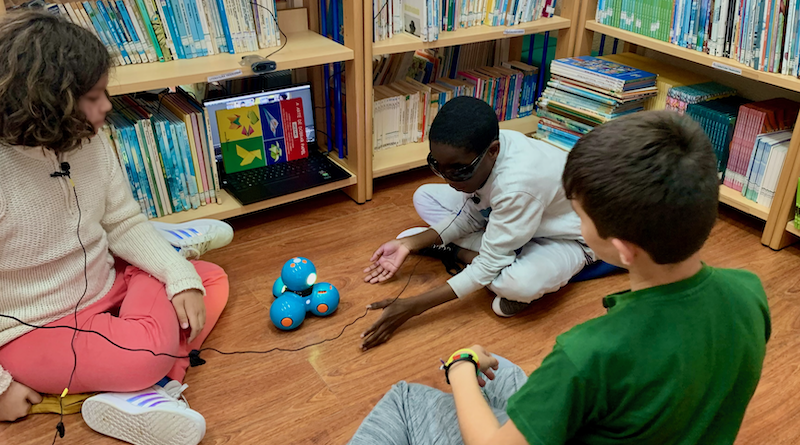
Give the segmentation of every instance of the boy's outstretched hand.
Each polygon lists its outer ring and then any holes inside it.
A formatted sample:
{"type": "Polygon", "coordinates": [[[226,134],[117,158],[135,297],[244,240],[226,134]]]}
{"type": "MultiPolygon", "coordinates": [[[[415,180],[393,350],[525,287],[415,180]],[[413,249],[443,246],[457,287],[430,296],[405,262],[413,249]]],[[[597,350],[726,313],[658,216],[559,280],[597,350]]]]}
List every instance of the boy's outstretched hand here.
{"type": "Polygon", "coordinates": [[[383,312],[378,320],[360,336],[364,339],[362,343],[362,349],[366,350],[385,342],[391,337],[395,330],[408,320],[413,317],[419,314],[419,309],[414,299],[388,299],[373,303],[368,306],[369,310],[383,309],[383,312]]]}
{"type": "Polygon", "coordinates": [[[364,281],[373,284],[385,281],[394,276],[410,253],[411,249],[401,240],[392,240],[380,246],[372,256],[370,260],[373,264],[364,270],[365,276],[364,281]]]}

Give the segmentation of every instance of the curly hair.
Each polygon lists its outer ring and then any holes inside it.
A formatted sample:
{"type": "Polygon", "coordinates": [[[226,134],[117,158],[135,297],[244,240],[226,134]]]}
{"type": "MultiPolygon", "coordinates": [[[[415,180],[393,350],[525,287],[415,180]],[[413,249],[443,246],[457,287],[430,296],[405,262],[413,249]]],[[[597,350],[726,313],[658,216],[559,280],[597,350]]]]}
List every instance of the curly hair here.
{"type": "Polygon", "coordinates": [[[78,99],[92,89],[103,76],[109,72],[111,65],[110,55],[100,40],[88,30],[68,22],[55,15],[39,10],[29,10],[10,14],[0,22],[0,142],[12,145],[46,148],[58,152],[66,151],[76,148],[82,140],[92,137],[95,133],[93,126],[79,109],[78,99]]]}

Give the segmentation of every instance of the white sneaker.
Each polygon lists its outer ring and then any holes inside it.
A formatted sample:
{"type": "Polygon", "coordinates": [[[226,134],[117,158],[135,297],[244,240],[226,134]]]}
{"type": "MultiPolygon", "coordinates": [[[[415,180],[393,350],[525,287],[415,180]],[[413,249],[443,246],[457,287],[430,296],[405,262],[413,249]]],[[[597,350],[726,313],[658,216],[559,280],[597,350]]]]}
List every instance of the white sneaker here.
{"type": "Polygon", "coordinates": [[[229,244],[233,238],[233,228],[228,224],[222,221],[207,219],[200,219],[178,224],[174,224],[152,221],[157,230],[187,259],[196,259],[210,250],[220,248],[229,244]]]}
{"type": "Polygon", "coordinates": [[[172,380],[164,388],[156,385],[146,390],[130,393],[103,393],[87,399],[82,406],[82,415],[86,424],[96,432],[136,445],[197,445],[205,435],[206,423],[202,415],[191,409],[182,394],[188,385],[172,380]]]}

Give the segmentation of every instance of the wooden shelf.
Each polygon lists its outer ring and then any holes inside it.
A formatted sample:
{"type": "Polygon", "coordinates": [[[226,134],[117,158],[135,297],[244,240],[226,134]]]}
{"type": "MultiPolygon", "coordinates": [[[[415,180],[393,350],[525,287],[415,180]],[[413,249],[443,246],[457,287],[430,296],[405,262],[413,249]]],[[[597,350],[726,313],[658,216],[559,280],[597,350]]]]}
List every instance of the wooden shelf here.
{"type": "Polygon", "coordinates": [[[786,227],[786,231],[797,237],[800,237],[800,230],[796,228],[795,228],[793,219],[791,220],[787,223],[786,227]]]}
{"type": "MultiPolygon", "coordinates": [[[[427,165],[427,157],[429,150],[429,144],[427,140],[423,142],[408,144],[400,146],[374,151],[373,164],[373,178],[385,176],[409,170],[427,165]]],[[[505,129],[518,131],[524,133],[535,131],[538,121],[538,117],[534,115],[502,122],[500,122],[500,128],[505,129]]]]}
{"type": "Polygon", "coordinates": [[[618,28],[600,24],[593,20],[585,22],[586,29],[596,32],[663,53],[700,64],[719,69],[726,72],[735,71],[743,77],[795,91],[800,92],[800,78],[790,76],[759,71],[739,63],[732,59],[710,55],[702,52],[685,48],[618,28]]]}
{"type": "MultiPolygon", "coordinates": [[[[241,74],[234,77],[253,75],[249,66],[244,67],[238,64],[244,55],[255,54],[266,56],[278,49],[278,46],[249,53],[231,54],[222,54],[192,59],[173,60],[168,62],[127,65],[117,67],[111,72],[108,89],[110,95],[116,95],[208,81],[209,76],[231,73],[241,69],[241,74]]],[[[293,69],[355,59],[353,50],[307,29],[307,14],[305,9],[278,11],[278,18],[287,37],[285,47],[268,58],[277,64],[277,70],[293,69]]]]}
{"type": "Polygon", "coordinates": [[[243,205],[223,189],[221,192],[223,199],[221,204],[208,204],[197,209],[174,213],[170,215],[154,219],[156,221],[170,223],[179,223],[201,218],[222,220],[262,210],[336,190],[357,184],[356,177],[351,174],[350,178],[326,184],[310,189],[247,205],[243,205]]]}
{"type": "Polygon", "coordinates": [[[484,25],[471,27],[448,32],[440,32],[438,40],[431,42],[424,42],[419,38],[406,33],[400,33],[389,39],[373,43],[373,55],[381,55],[399,53],[428,48],[438,48],[499,39],[546,32],[569,28],[571,21],[563,17],[555,16],[549,18],[545,18],[511,27],[499,26],[488,26],[484,25]],[[509,30],[522,30],[515,33],[505,33],[509,30]]]}
{"type": "Polygon", "coordinates": [[[767,207],[758,204],[748,199],[741,195],[741,192],[736,191],[726,186],[722,185],[720,187],[720,202],[762,220],[766,221],[768,217],[770,209],[767,207]]]}

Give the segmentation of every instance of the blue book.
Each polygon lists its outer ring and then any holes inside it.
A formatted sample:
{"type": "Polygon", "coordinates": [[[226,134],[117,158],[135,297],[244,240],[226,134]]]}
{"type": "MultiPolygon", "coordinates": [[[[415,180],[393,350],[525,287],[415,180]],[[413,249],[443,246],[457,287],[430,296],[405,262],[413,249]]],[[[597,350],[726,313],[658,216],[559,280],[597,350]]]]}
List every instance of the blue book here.
{"type": "Polygon", "coordinates": [[[98,36],[103,44],[107,47],[108,51],[116,56],[119,56],[114,51],[115,44],[110,40],[110,37],[105,34],[97,21],[97,19],[93,12],[91,12],[87,7],[88,2],[84,2],[82,5],[88,16],[98,36]]]}
{"type": "Polygon", "coordinates": [[[557,75],[582,81],[586,83],[615,91],[626,91],[655,85],[656,75],[639,69],[591,56],[582,56],[553,60],[551,64],[551,72],[557,75]]]}
{"type": "MultiPolygon", "coordinates": [[[[185,162],[187,153],[184,147],[188,145],[188,136],[184,122],[179,119],[171,112],[165,110],[164,115],[170,121],[171,141],[170,152],[171,162],[178,180],[181,191],[181,198],[185,209],[196,208],[193,204],[191,189],[189,182],[185,162]]],[[[196,180],[193,176],[194,184],[196,188],[196,180]]],[[[196,204],[199,206],[199,199],[196,204]]]]}
{"type": "Polygon", "coordinates": [[[228,24],[227,14],[224,5],[224,0],[215,0],[217,5],[218,11],[228,50],[229,54],[234,54],[235,52],[229,25],[228,24]]]}
{"type": "Polygon", "coordinates": [[[123,22],[128,31],[132,41],[137,49],[143,62],[147,62],[148,61],[146,52],[144,50],[145,46],[141,41],[144,36],[138,36],[127,8],[122,0],[117,0],[116,5],[123,22]]]}
{"type": "Polygon", "coordinates": [[[195,55],[199,57],[208,55],[208,49],[199,15],[199,11],[195,0],[180,0],[183,6],[189,26],[189,35],[191,44],[195,55]]]}
{"type": "Polygon", "coordinates": [[[178,33],[178,43],[184,48],[184,52],[187,58],[195,58],[193,47],[191,44],[191,37],[190,32],[187,28],[187,23],[184,10],[179,0],[167,0],[171,14],[173,15],[178,33]]]}
{"type": "Polygon", "coordinates": [[[125,49],[117,38],[116,34],[109,29],[107,20],[90,2],[86,1],[83,4],[84,8],[95,26],[95,28],[99,30],[98,33],[104,34],[109,42],[112,42],[118,49],[125,63],[130,64],[131,60],[125,49]]]}
{"type": "Polygon", "coordinates": [[[164,18],[166,23],[169,28],[173,43],[179,59],[184,59],[189,58],[184,49],[182,37],[178,30],[177,20],[172,8],[171,2],[168,0],[156,0],[159,1],[166,17],[164,18]]]}
{"type": "Polygon", "coordinates": [[[98,0],[96,3],[100,15],[109,29],[122,53],[124,50],[123,56],[128,63],[136,63],[136,59],[127,52],[127,48],[125,48],[127,41],[116,21],[111,18],[111,16],[102,1],[98,0]]]}

